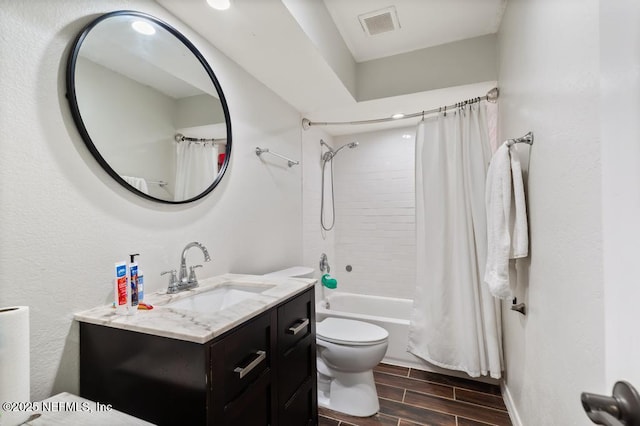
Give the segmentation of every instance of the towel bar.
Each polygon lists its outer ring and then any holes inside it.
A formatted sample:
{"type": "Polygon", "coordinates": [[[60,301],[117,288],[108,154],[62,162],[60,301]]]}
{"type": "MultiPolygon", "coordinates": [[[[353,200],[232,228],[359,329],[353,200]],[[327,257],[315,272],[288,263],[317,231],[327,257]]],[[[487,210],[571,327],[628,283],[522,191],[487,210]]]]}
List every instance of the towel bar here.
{"type": "Polygon", "coordinates": [[[519,312],[521,314],[526,316],[526,307],[525,303],[517,303],[517,298],[514,297],[513,301],[512,302],[511,310],[519,312]]]}
{"type": "Polygon", "coordinates": [[[298,165],[300,161],[296,161],[289,159],[289,158],[277,153],[271,151],[267,148],[263,149],[259,147],[256,147],[255,152],[257,156],[261,156],[261,154],[266,153],[268,153],[283,159],[287,161],[288,162],[288,166],[291,167],[294,165],[298,165]]]}
{"type": "Polygon", "coordinates": [[[533,145],[534,137],[533,132],[529,131],[527,134],[522,137],[513,139],[509,139],[506,143],[507,147],[510,147],[515,144],[520,143],[525,143],[529,145],[533,145]]]}

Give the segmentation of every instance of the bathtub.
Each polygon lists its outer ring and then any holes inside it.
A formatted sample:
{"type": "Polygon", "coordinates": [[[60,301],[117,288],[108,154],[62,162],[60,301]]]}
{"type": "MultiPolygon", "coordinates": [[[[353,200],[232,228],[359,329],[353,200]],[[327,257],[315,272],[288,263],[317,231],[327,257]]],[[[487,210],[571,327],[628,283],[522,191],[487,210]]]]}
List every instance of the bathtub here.
{"type": "Polygon", "coordinates": [[[406,351],[409,331],[409,318],[413,304],[413,300],[338,292],[333,291],[325,299],[318,302],[316,306],[316,317],[318,322],[328,317],[334,317],[352,319],[364,321],[377,325],[386,329],[389,334],[389,345],[383,362],[408,367],[426,369],[425,362],[406,351]]]}
{"type": "Polygon", "coordinates": [[[374,296],[332,291],[324,299],[316,303],[316,318],[318,322],[328,317],[334,317],[358,320],[372,323],[384,328],[389,332],[388,347],[386,355],[382,362],[390,364],[459,377],[490,383],[498,383],[495,379],[487,378],[471,378],[465,373],[458,371],[445,369],[427,362],[415,356],[407,351],[410,317],[413,306],[413,300],[397,298],[374,296]]]}

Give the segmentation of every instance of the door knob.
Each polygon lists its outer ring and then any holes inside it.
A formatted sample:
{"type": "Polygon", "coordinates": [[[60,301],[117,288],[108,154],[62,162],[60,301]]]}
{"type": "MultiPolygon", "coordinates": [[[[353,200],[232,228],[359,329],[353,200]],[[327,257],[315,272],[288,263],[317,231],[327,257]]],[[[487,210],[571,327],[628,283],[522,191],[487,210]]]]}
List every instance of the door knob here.
{"type": "Polygon", "coordinates": [[[640,426],[640,395],[632,385],[624,381],[619,381],[614,385],[611,397],[607,396],[583,392],[581,396],[582,405],[589,418],[596,424],[608,426],[640,426]]]}

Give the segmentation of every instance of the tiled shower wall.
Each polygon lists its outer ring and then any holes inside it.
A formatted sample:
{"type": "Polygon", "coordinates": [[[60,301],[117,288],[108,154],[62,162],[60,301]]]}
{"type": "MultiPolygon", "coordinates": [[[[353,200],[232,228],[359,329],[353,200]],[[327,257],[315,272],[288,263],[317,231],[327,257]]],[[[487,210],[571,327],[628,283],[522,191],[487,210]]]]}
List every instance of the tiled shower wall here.
{"type": "Polygon", "coordinates": [[[332,273],[339,281],[339,290],[356,293],[413,299],[415,275],[415,213],[414,168],[415,126],[402,128],[334,137],[333,143],[334,149],[353,141],[359,141],[359,146],[355,149],[344,148],[334,160],[334,176],[336,223],[334,230],[335,259],[331,259],[332,273]],[[346,271],[347,264],[352,266],[351,273],[346,271]]]}

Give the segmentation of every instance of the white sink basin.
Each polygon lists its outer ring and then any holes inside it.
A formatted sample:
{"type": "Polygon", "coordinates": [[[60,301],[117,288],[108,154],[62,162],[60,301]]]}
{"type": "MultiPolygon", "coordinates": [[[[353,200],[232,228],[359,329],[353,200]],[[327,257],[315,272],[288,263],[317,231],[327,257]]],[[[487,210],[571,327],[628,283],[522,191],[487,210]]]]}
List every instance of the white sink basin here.
{"type": "Polygon", "coordinates": [[[257,286],[237,284],[224,284],[213,289],[174,301],[164,305],[165,307],[189,310],[204,313],[214,313],[225,309],[231,306],[242,302],[248,299],[255,298],[264,292],[274,287],[274,285],[261,285],[257,286]]]}

